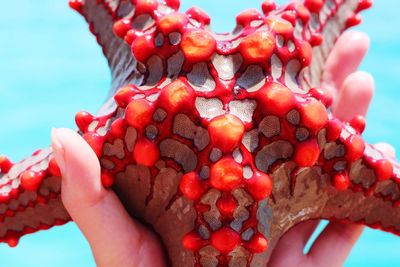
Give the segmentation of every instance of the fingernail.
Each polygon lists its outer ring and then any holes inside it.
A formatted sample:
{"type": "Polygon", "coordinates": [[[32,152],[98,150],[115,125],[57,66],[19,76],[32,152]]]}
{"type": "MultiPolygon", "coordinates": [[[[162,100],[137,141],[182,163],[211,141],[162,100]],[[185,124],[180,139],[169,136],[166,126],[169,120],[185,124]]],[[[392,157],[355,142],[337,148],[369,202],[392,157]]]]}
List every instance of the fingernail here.
{"type": "Polygon", "coordinates": [[[51,136],[53,152],[55,159],[60,169],[62,175],[63,174],[64,176],[65,172],[65,165],[66,167],[65,158],[65,150],[60,137],[59,130],[55,128],[52,128],[51,131],[51,136]]]}

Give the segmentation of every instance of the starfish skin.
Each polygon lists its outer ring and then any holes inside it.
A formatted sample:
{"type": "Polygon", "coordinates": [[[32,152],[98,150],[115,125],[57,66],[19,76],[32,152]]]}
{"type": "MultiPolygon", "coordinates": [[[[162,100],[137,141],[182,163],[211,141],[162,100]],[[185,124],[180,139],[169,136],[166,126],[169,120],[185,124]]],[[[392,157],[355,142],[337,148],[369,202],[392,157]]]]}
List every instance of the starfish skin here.
{"type": "MultiPolygon", "coordinates": [[[[229,35],[218,35],[209,31],[210,18],[198,8],[193,8],[184,13],[177,13],[180,1],[87,1],[70,1],[70,6],[84,15],[108,59],[113,78],[110,99],[95,117],[83,111],[77,114],[76,121],[80,132],[98,155],[102,168],[102,183],[116,191],[130,213],[152,226],[162,239],[172,266],[261,266],[267,263],[275,245],[281,236],[297,223],[311,219],[344,220],[358,222],[397,234],[400,230],[399,190],[400,166],[363,141],[361,135],[365,125],[364,118],[357,117],[349,123],[338,121],[330,113],[331,98],[318,88],[324,63],[336,39],[343,30],[359,22],[358,12],[370,6],[370,1],[312,1],[297,2],[278,8],[270,1],[264,1],[262,14],[253,9],[237,15],[237,28],[229,35]]],[[[50,149],[42,149],[22,162],[13,164],[5,157],[0,158],[0,220],[0,240],[16,246],[20,236],[70,221],[60,199],[60,174],[50,149]]]]}

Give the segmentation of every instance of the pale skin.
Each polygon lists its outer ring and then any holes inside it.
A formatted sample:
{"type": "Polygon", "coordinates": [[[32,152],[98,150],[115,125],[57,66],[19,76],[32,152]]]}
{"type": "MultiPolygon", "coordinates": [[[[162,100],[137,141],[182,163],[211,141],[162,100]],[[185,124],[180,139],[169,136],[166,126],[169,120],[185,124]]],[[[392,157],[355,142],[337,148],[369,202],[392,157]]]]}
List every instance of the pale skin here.
{"type": "MultiPolygon", "coordinates": [[[[165,255],[159,240],[156,236],[128,214],[114,192],[102,186],[100,176],[100,165],[98,159],[87,143],[74,131],[67,129],[54,129],[52,133],[52,145],[56,159],[60,167],[62,175],[62,200],[67,210],[90,244],[96,264],[101,267],[145,266],[167,266],[165,255]]],[[[370,74],[357,70],[369,47],[369,37],[361,32],[345,32],[335,46],[326,64],[325,69],[323,86],[332,94],[334,101],[332,110],[335,116],[343,120],[347,121],[358,115],[365,115],[374,92],[374,81],[370,74]]],[[[269,266],[274,267],[301,266],[305,267],[330,266],[342,266],[355,243],[363,231],[363,226],[349,223],[330,222],[316,240],[307,254],[303,253],[304,248],[310,237],[318,225],[318,221],[308,221],[294,227],[280,240],[273,253],[269,266]]],[[[390,157],[395,157],[394,149],[385,143],[375,145],[390,157]]]]}

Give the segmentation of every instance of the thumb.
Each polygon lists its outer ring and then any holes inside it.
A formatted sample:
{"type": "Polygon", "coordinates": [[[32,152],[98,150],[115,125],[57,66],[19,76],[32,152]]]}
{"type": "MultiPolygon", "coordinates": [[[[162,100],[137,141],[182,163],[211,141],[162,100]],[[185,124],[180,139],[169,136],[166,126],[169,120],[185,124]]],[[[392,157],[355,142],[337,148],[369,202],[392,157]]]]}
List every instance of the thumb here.
{"type": "Polygon", "coordinates": [[[60,168],[62,176],[62,200],[67,210],[89,242],[98,266],[163,266],[163,254],[158,241],[153,234],[131,218],[113,191],[105,189],[101,183],[99,161],[95,154],[83,138],[74,131],[67,129],[54,129],[52,133],[52,145],[54,152],[54,156],[60,168]]]}

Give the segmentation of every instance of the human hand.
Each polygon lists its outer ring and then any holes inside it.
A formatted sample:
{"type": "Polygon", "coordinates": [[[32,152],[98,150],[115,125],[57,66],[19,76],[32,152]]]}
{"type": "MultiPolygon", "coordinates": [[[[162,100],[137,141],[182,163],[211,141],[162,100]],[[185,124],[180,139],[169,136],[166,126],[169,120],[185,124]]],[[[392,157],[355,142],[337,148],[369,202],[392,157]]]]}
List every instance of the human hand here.
{"type": "MultiPolygon", "coordinates": [[[[332,113],[338,118],[344,121],[349,121],[359,115],[365,116],[374,92],[374,81],[371,75],[357,70],[369,47],[369,39],[367,35],[363,33],[354,31],[350,31],[345,33],[339,38],[326,63],[323,76],[322,86],[333,98],[332,113]]],[[[306,267],[331,266],[342,266],[355,243],[361,235],[364,226],[353,223],[344,223],[332,221],[327,226],[317,238],[307,254],[303,253],[305,247],[320,222],[316,220],[314,221],[307,221],[295,226],[287,233],[281,239],[275,248],[268,266],[273,267],[302,266],[306,267]]],[[[394,148],[385,143],[381,143],[374,146],[379,149],[386,155],[395,158],[395,153],[394,148]]]]}

